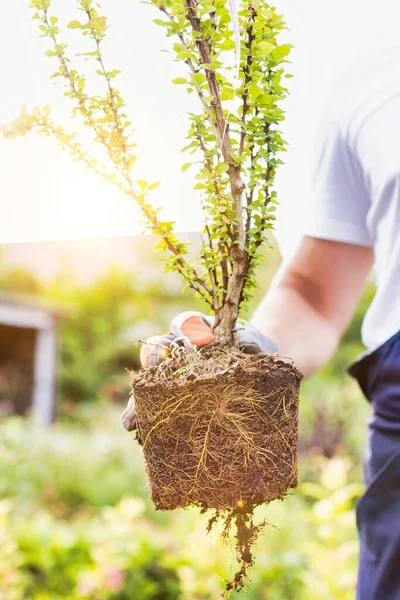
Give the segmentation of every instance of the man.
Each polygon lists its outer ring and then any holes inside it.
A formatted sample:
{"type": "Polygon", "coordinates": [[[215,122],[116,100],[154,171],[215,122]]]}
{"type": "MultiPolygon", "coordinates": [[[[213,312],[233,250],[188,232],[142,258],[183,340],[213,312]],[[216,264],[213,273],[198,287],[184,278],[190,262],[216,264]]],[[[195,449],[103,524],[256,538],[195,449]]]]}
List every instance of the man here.
{"type": "MultiPolygon", "coordinates": [[[[360,555],[357,600],[400,600],[400,48],[384,53],[348,75],[335,90],[320,131],[313,191],[312,213],[302,240],[295,254],[281,269],[269,292],[260,305],[252,321],[255,328],[241,330],[243,349],[252,351],[258,345],[266,351],[274,351],[273,339],[281,355],[290,356],[305,376],[311,375],[331,358],[359,299],[371,267],[375,264],[377,292],[364,320],[362,334],[367,353],[350,368],[373,407],[373,416],[369,424],[369,443],[365,463],[366,492],[357,506],[357,521],[360,538],[360,555]]],[[[196,314],[186,313],[173,324],[171,341],[176,335],[199,346],[210,343],[210,321],[196,314]]],[[[160,346],[151,344],[142,350],[143,364],[156,364],[160,346]]]]}

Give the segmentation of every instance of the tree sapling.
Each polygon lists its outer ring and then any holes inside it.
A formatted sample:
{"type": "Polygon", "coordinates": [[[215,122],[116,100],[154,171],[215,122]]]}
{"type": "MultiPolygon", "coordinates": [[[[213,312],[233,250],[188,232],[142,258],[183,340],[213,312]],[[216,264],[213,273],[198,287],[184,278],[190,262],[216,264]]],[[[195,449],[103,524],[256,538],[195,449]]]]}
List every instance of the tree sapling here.
{"type": "Polygon", "coordinates": [[[285,144],[278,127],[285,116],[280,103],[287,97],[285,65],[291,47],[277,41],[286,24],[266,0],[240,1],[236,11],[235,0],[149,0],[160,13],[155,21],[172,41],[171,50],[184,69],[183,75],[172,82],[198,97],[197,110],[189,114],[189,128],[185,150],[192,157],[181,170],[192,168],[204,211],[204,227],[199,255],[193,263],[187,244],[177,239],[172,222],[164,221],[148,199],[157,184],[135,179],[132,173],[136,161],[135,146],[123,99],[114,82],[120,71],[106,67],[102,47],[109,26],[96,0],[75,0],[81,16],[66,27],[80,31],[92,47],[79,54],[91,62],[103,85],[103,94],[90,94],[88,80],[74,63],[78,54],[69,52],[57,17],[52,12],[51,0],[30,1],[42,35],[52,43],[45,55],[58,60],[58,67],[52,78],[62,80],[73,107],[72,116],[80,118],[103,153],[98,157],[84,147],[76,133],[68,132],[52,120],[49,106],[29,112],[24,108],[15,122],[1,128],[4,137],[15,137],[33,130],[52,136],[77,160],[115,186],[140,206],[148,230],[162,238],[158,246],[170,256],[166,268],[178,272],[186,285],[204,299],[213,315],[215,343],[201,350],[176,348],[160,366],[143,370],[131,376],[136,408],[137,438],[143,449],[155,507],[165,510],[196,505],[203,511],[214,511],[209,527],[222,519],[226,536],[234,526],[240,569],[227,584],[227,590],[241,590],[248,566],[253,562],[251,548],[264,524],[253,524],[254,507],[281,498],[297,483],[297,427],[300,374],[290,361],[275,355],[246,355],[239,350],[235,336],[240,308],[247,302],[256,283],[255,270],[262,257],[261,244],[269,244],[266,234],[273,228],[277,200],[273,182],[285,144]]]}

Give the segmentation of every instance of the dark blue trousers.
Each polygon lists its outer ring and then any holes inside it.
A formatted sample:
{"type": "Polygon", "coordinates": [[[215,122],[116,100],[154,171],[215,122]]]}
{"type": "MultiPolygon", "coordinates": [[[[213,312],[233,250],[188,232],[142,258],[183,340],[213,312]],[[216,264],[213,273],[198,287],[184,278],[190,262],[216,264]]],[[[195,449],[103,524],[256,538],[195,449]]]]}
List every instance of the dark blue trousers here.
{"type": "Polygon", "coordinates": [[[360,541],[360,552],[357,591],[357,600],[400,600],[400,331],[377,349],[351,366],[349,371],[358,381],[360,386],[373,408],[373,416],[369,424],[368,447],[365,455],[364,472],[367,489],[356,508],[357,523],[360,541]]]}

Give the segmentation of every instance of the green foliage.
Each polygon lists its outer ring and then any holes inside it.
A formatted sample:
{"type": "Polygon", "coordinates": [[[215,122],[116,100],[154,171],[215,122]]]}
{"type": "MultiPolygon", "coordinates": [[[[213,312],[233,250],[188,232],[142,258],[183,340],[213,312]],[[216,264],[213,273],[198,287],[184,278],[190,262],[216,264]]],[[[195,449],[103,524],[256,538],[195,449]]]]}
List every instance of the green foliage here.
{"type": "MultiPolygon", "coordinates": [[[[140,271],[125,272],[113,266],[103,277],[89,286],[57,284],[50,285],[46,290],[47,297],[60,301],[65,310],[59,326],[60,354],[60,393],[62,402],[68,401],[72,402],[94,400],[100,396],[104,396],[110,399],[125,402],[130,395],[129,380],[126,371],[140,368],[139,354],[138,333],[132,336],[129,332],[131,328],[151,320],[154,331],[167,331],[169,327],[169,319],[176,313],[183,309],[185,302],[195,302],[194,297],[180,294],[178,286],[175,291],[164,279],[155,280],[142,274],[151,263],[144,258],[140,271]]],[[[144,338],[148,333],[148,325],[142,328],[144,338]]]]}
{"type": "MultiPolygon", "coordinates": [[[[59,39],[62,33],[57,17],[50,15],[51,1],[43,0],[33,0],[30,7],[34,9],[33,19],[38,21],[41,36],[49,40],[52,48],[46,51],[46,56],[58,59],[59,68],[51,75],[51,79],[59,79],[64,82],[66,89],[64,95],[70,99],[73,104],[72,117],[80,117],[83,121],[84,126],[90,130],[96,145],[104,150],[103,156],[99,159],[86,149],[78,139],[78,133],[69,132],[55,123],[50,114],[50,107],[46,106],[42,109],[36,106],[30,114],[24,105],[19,116],[8,125],[1,127],[0,131],[5,139],[23,136],[32,131],[55,137],[62,148],[70,153],[73,159],[81,162],[89,169],[107,181],[118,187],[121,193],[136,201],[142,210],[148,230],[162,238],[163,248],[172,254],[168,263],[169,270],[178,271],[190,287],[203,296],[208,287],[204,280],[198,276],[195,268],[184,259],[188,249],[186,244],[178,240],[172,230],[172,223],[163,221],[158,218],[159,208],[154,208],[148,201],[148,194],[157,187],[159,183],[149,183],[143,180],[134,181],[132,177],[132,169],[136,161],[135,144],[132,139],[132,126],[125,112],[125,104],[119,91],[112,82],[120,71],[116,69],[106,70],[102,53],[102,44],[106,36],[107,18],[99,13],[100,4],[91,0],[77,0],[76,4],[83,16],[83,21],[72,20],[67,27],[77,29],[92,42],[93,50],[83,53],[86,59],[94,63],[96,74],[101,77],[104,89],[103,95],[98,93],[91,95],[87,89],[87,82],[85,76],[72,66],[72,59],[68,52],[68,45],[59,39]]],[[[74,52],[75,56],[82,54],[74,52]]]]}
{"type": "MultiPolygon", "coordinates": [[[[232,548],[222,545],[218,530],[209,537],[205,535],[206,520],[193,509],[171,513],[156,513],[150,504],[139,449],[122,441],[118,413],[102,405],[92,407],[81,426],[57,424],[52,430],[39,432],[20,418],[0,422],[0,598],[7,600],[50,600],[86,598],[92,600],[207,600],[218,600],[224,587],[223,577],[232,567],[232,548]]],[[[353,596],[357,550],[353,507],[363,487],[352,478],[351,460],[337,457],[330,459],[303,457],[301,461],[314,462],[314,478],[302,480],[300,487],[285,502],[259,508],[258,517],[279,528],[268,527],[256,550],[256,561],[246,595],[249,600],[259,600],[263,598],[307,600],[350,600],[353,596]]]]}
{"type": "Polygon", "coordinates": [[[278,36],[285,26],[281,17],[264,1],[255,4],[241,3],[239,13],[240,55],[235,66],[235,41],[227,1],[202,2],[162,0],[150,0],[162,12],[164,18],[155,20],[175,42],[172,47],[176,60],[185,64],[187,76],[174,79],[173,83],[186,86],[188,93],[196,93],[199,99],[199,111],[190,114],[190,126],[185,150],[200,160],[185,163],[182,170],[186,170],[193,164],[198,164],[195,189],[201,191],[205,217],[204,240],[201,255],[202,263],[209,275],[209,284],[212,289],[212,306],[218,322],[227,299],[239,303],[250,298],[251,288],[255,286],[254,269],[262,257],[259,249],[265,239],[265,231],[273,227],[276,196],[273,186],[276,170],[281,161],[278,156],[284,149],[284,142],[278,129],[284,114],[279,104],[286,96],[284,62],[290,50],[290,45],[279,45],[278,36]],[[235,290],[233,281],[237,272],[240,280],[235,290]]]}
{"type": "Polygon", "coordinates": [[[81,17],[67,23],[67,29],[76,30],[91,43],[92,49],[83,53],[70,52],[57,17],[51,13],[52,0],[32,0],[31,4],[41,35],[51,43],[45,55],[58,61],[58,68],[50,78],[64,82],[66,95],[73,105],[72,117],[79,116],[105,154],[101,160],[85,149],[75,133],[68,132],[53,121],[49,107],[36,108],[29,114],[24,106],[18,118],[8,126],[2,127],[3,136],[9,138],[24,135],[33,130],[54,137],[72,156],[139,204],[149,230],[162,238],[159,248],[170,253],[166,269],[178,272],[189,286],[211,306],[216,318],[216,337],[227,341],[232,332],[241,302],[249,299],[251,288],[255,286],[254,270],[263,255],[259,251],[267,230],[273,228],[276,199],[274,184],[276,169],[281,162],[279,156],[285,145],[278,128],[285,115],[279,104],[286,96],[284,64],[291,47],[280,43],[279,36],[285,25],[281,17],[264,0],[251,4],[241,2],[238,17],[238,39],[234,39],[235,24],[231,22],[227,0],[174,0],[150,0],[162,13],[164,18],[155,20],[175,42],[172,47],[177,61],[184,63],[187,75],[173,80],[198,96],[198,110],[189,116],[190,125],[185,150],[194,156],[194,163],[185,163],[183,170],[198,163],[195,188],[200,191],[205,220],[203,245],[196,262],[189,261],[188,246],[175,236],[172,222],[159,220],[158,210],[149,203],[149,193],[159,185],[131,178],[136,158],[131,126],[120,91],[113,84],[120,70],[106,68],[102,49],[108,31],[107,17],[100,12],[100,3],[93,0],[75,0],[81,17]],[[101,79],[103,93],[90,94],[86,77],[75,65],[74,55],[84,56],[93,66],[93,70],[101,79]]]}
{"type": "MultiPolygon", "coordinates": [[[[138,338],[154,333],[168,331],[171,319],[189,304],[197,307],[193,292],[180,293],[178,276],[172,274],[165,277],[160,259],[160,253],[152,250],[152,241],[147,238],[138,238],[132,245],[132,262],[137,262],[141,266],[126,272],[115,266],[109,267],[100,278],[88,284],[78,282],[68,270],[61,270],[53,280],[45,283],[29,271],[20,267],[7,268],[0,264],[0,290],[22,294],[37,295],[56,308],[60,315],[57,322],[59,355],[58,388],[61,414],[74,416],[76,402],[93,401],[100,397],[113,401],[126,402],[129,396],[129,380],[126,369],[135,369],[140,367],[138,338]],[[149,332],[150,321],[153,329],[149,332]]],[[[199,311],[205,307],[198,305],[199,311]]]]}
{"type": "MultiPolygon", "coordinates": [[[[157,600],[218,600],[224,586],[223,578],[232,566],[233,548],[221,546],[218,530],[211,539],[205,536],[205,520],[192,510],[169,513],[156,512],[151,505],[140,450],[136,445],[127,444],[121,433],[118,411],[107,402],[83,403],[70,418],[58,423],[50,430],[37,432],[25,419],[6,419],[0,424],[0,598],[6,600],[49,600],[86,598],[92,600],[140,599],[157,600]]],[[[351,600],[354,596],[357,553],[354,505],[362,491],[359,453],[364,433],[367,404],[351,382],[341,373],[343,357],[354,358],[360,349],[359,332],[355,326],[372,291],[368,289],[330,368],[303,387],[301,402],[300,440],[300,486],[283,502],[259,508],[258,517],[279,528],[268,527],[256,550],[256,561],[246,593],[247,600],[270,598],[276,600],[351,600]],[[325,434],[321,440],[317,404],[324,407],[324,422],[331,432],[340,432],[328,448],[325,434]],[[344,414],[346,419],[338,428],[344,414]]],[[[127,279],[113,271],[100,282],[78,294],[82,312],[74,327],[84,327],[84,322],[101,313],[95,299],[109,307],[103,314],[113,313],[114,327],[118,329],[124,314],[129,321],[129,314],[121,310],[127,296],[127,279]],[[107,280],[114,290],[114,303],[111,293],[104,290],[107,280]]],[[[146,305],[149,315],[166,295],[160,284],[149,283],[143,290],[140,305],[146,305]]],[[[66,300],[70,293],[52,288],[51,296],[66,300]]],[[[100,395],[93,379],[89,397],[100,395]]],[[[84,343],[85,335],[77,336],[77,347],[84,343]]],[[[105,339],[95,338],[100,345],[107,345],[105,339]]],[[[137,296],[131,304],[139,303],[137,296]]]]}
{"type": "MultiPolygon", "coordinates": [[[[121,433],[118,410],[106,402],[85,403],[50,430],[37,432],[25,419],[6,419],[0,424],[0,600],[62,600],[117,600],[136,598],[152,600],[218,600],[224,586],[223,579],[233,564],[233,548],[221,546],[218,530],[211,538],[205,536],[206,521],[192,510],[171,513],[155,512],[151,504],[139,447],[127,443],[121,433]]],[[[364,435],[367,405],[348,377],[341,373],[344,356],[352,360],[361,348],[356,324],[372,293],[368,288],[331,366],[303,387],[301,402],[300,438],[300,485],[284,502],[258,508],[258,517],[277,527],[268,527],[256,550],[256,561],[245,597],[249,600],[272,598],[276,600],[350,600],[354,597],[357,551],[354,505],[362,491],[360,449],[364,435]],[[324,407],[324,422],[331,432],[340,432],[328,448],[326,430],[322,438],[317,404],[324,407]]],[[[120,309],[125,304],[127,279],[113,270],[100,282],[78,294],[84,308],[74,328],[100,313],[94,298],[114,311],[112,327],[118,329],[125,313],[120,309]],[[114,290],[114,298],[102,288],[108,282],[114,290]]],[[[159,285],[148,283],[139,304],[146,305],[150,315],[166,293],[159,285]]],[[[69,294],[53,287],[50,295],[66,300],[69,294]]],[[[97,383],[93,382],[89,397],[99,396],[97,383]]],[[[85,339],[77,336],[78,347],[85,339]]]]}
{"type": "Polygon", "coordinates": [[[53,288],[48,290],[49,295],[71,304],[72,308],[66,310],[60,325],[60,390],[62,399],[75,401],[94,399],[107,384],[110,395],[114,386],[114,396],[127,398],[129,394],[128,380],[125,370],[139,368],[138,352],[132,349],[132,341],[123,339],[128,323],[135,323],[142,318],[139,294],[134,289],[135,276],[112,267],[105,276],[88,287],[53,288]]]}
{"type": "Polygon", "coordinates": [[[35,436],[35,431],[22,420],[15,419],[1,426],[0,488],[0,498],[19,498],[19,503],[29,512],[30,507],[39,505],[50,510],[54,516],[65,518],[70,515],[77,514],[88,506],[94,509],[116,503],[123,496],[132,493],[146,497],[144,468],[139,454],[130,455],[131,446],[120,435],[120,424],[115,412],[102,403],[91,406],[80,427],[76,422],[73,427],[60,424],[43,436],[35,436]]]}
{"type": "MultiPolygon", "coordinates": [[[[122,436],[118,409],[107,402],[82,402],[51,429],[37,431],[29,421],[12,418],[0,422],[0,599],[5,600],[129,600],[218,600],[224,587],[223,578],[233,566],[233,548],[221,546],[218,531],[210,538],[205,535],[206,521],[194,511],[155,512],[151,505],[140,449],[122,436]]],[[[373,294],[373,287],[369,286],[332,362],[302,388],[300,428],[300,486],[283,502],[259,508],[258,517],[277,527],[268,527],[256,550],[256,561],[245,597],[249,600],[338,600],[353,600],[355,586],[357,551],[354,505],[362,491],[360,450],[363,444],[368,407],[357,388],[343,372],[343,365],[353,360],[362,349],[359,337],[360,319],[373,294]]],[[[155,264],[144,264],[154,277],[144,282],[137,272],[130,276],[114,269],[92,285],[81,288],[63,274],[49,286],[39,283],[43,293],[71,309],[60,332],[62,346],[70,339],[75,339],[77,379],[86,387],[85,374],[95,372],[91,356],[108,356],[114,370],[116,358],[108,354],[110,335],[114,339],[135,319],[159,318],[160,331],[168,325],[168,309],[174,315],[180,302],[187,305],[188,299],[167,289],[155,256],[155,264]]],[[[103,381],[90,376],[85,398],[108,396],[103,381]]],[[[110,376],[106,361],[100,362],[102,375],[110,376]]],[[[270,264],[263,284],[266,288],[273,268],[270,264]]],[[[24,291],[24,277],[13,291],[24,291]]],[[[4,271],[2,281],[16,281],[4,271]]],[[[270,259],[278,261],[276,254],[271,253],[270,259]]],[[[64,399],[64,415],[68,408],[64,399]]]]}
{"type": "MultiPolygon", "coordinates": [[[[1,503],[4,529],[2,535],[6,539],[10,550],[11,543],[15,553],[8,572],[4,578],[0,577],[3,592],[7,593],[6,598],[41,600],[75,599],[80,598],[94,600],[123,600],[136,597],[146,600],[173,600],[181,596],[178,574],[169,565],[168,555],[161,552],[166,549],[166,542],[154,543],[151,535],[159,532],[156,526],[147,525],[143,518],[143,503],[133,498],[125,498],[113,509],[105,509],[85,521],[63,522],[43,510],[36,510],[29,521],[23,521],[10,514],[15,508],[15,503],[9,501],[1,503]],[[134,542],[130,541],[134,534],[134,542]]],[[[0,565],[8,559],[3,546],[0,552],[0,565]]]]}
{"type": "Polygon", "coordinates": [[[29,270],[21,267],[15,267],[9,270],[5,269],[0,269],[0,288],[14,293],[39,294],[42,292],[42,285],[38,278],[29,270]]]}

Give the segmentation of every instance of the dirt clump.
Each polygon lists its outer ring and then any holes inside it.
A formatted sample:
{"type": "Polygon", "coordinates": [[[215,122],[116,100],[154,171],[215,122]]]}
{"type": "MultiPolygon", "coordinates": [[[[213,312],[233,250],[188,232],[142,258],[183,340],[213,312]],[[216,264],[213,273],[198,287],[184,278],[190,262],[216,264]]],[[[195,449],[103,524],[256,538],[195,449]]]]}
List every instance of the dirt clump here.
{"type": "Polygon", "coordinates": [[[233,348],[215,348],[201,351],[195,350],[175,354],[156,367],[131,374],[131,378],[136,407],[137,439],[143,450],[150,483],[151,497],[157,509],[166,510],[197,505],[204,511],[215,510],[209,528],[217,521],[223,521],[225,537],[234,527],[237,553],[240,569],[227,585],[227,591],[241,589],[248,568],[253,562],[251,548],[265,523],[255,526],[253,518],[254,508],[263,503],[283,498],[289,489],[297,485],[298,404],[301,374],[291,363],[279,357],[268,355],[246,355],[233,348]]]}

